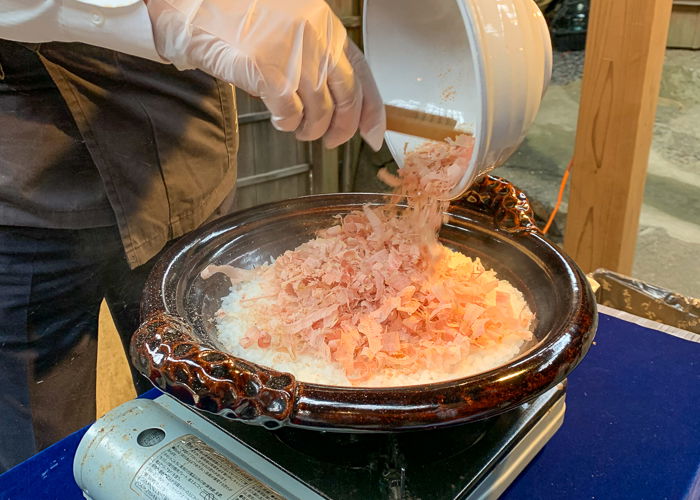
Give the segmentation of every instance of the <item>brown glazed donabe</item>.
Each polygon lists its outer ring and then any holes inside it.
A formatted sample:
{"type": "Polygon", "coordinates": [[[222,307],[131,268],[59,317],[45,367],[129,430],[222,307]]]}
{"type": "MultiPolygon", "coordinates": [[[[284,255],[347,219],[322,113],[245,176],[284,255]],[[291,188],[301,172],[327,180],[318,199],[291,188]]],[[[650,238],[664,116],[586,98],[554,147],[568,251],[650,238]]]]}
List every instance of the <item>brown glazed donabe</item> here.
{"type": "Polygon", "coordinates": [[[508,255],[534,264],[523,267],[523,279],[515,286],[527,288],[533,276],[552,281],[552,290],[524,290],[527,299],[529,291],[541,302],[548,302],[549,293],[557,296],[548,304],[541,304],[538,344],[515,360],[499,368],[467,378],[438,384],[393,388],[355,388],[324,386],[296,381],[291,374],[281,373],[237,358],[218,349],[214,340],[192,323],[202,312],[188,310],[186,288],[197,279],[194,267],[206,265],[209,254],[216,256],[217,243],[245,244],[246,234],[274,224],[290,211],[299,219],[334,205],[357,207],[366,202],[377,203],[386,202],[387,198],[380,195],[345,194],[312,196],[258,207],[219,220],[195,232],[173,246],[155,267],[147,283],[142,304],[143,324],[132,338],[131,357],[136,367],[158,387],[184,402],[200,409],[271,428],[287,425],[337,431],[394,431],[435,427],[479,420],[511,409],[535,397],[562,380],[583,358],[594,336],[597,316],[593,297],[583,274],[570,259],[543,238],[533,221],[532,211],[524,194],[502,179],[487,175],[450,208],[450,223],[443,229],[462,238],[461,231],[472,237],[483,233],[494,241],[484,251],[500,248],[508,255]],[[557,307],[555,312],[543,307],[557,307]]]}

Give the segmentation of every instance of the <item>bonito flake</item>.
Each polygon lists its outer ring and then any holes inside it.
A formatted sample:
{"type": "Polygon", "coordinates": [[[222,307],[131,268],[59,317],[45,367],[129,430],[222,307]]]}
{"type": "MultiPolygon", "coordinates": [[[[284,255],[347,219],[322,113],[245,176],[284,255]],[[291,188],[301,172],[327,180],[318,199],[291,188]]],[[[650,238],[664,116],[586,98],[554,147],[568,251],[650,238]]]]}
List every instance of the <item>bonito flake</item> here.
{"type": "Polygon", "coordinates": [[[406,205],[367,206],[338,218],[332,226],[318,232],[315,238],[279,256],[274,262],[248,271],[223,266],[209,266],[202,277],[224,271],[232,282],[231,293],[216,316],[221,341],[237,356],[295,374],[302,381],[334,385],[375,386],[408,385],[453,379],[493,368],[513,358],[532,337],[530,327],[534,317],[519,291],[479,262],[439,244],[437,236],[448,202],[443,201],[464,172],[472,152],[473,138],[465,135],[444,143],[427,143],[406,155],[404,166],[395,176],[382,169],[378,177],[394,189],[396,202],[405,200],[406,205]]]}

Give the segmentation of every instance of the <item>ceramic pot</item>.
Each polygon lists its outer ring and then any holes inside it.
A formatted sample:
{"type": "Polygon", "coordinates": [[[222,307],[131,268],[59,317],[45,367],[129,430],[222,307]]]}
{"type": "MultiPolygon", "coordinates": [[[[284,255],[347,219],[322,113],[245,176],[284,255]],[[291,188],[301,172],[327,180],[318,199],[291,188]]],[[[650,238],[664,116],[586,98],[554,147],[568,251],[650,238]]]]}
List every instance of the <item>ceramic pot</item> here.
{"type": "MultiPolygon", "coordinates": [[[[541,11],[533,0],[365,0],[363,16],[364,50],[383,99],[386,103],[455,118],[459,127],[474,133],[476,143],[473,154],[466,172],[451,194],[451,198],[460,197],[476,177],[502,164],[518,147],[535,118],[552,73],[552,47],[548,29],[541,11]]],[[[393,132],[387,132],[385,140],[394,158],[402,167],[404,151],[418,146],[425,140],[393,132]]]]}
{"type": "Polygon", "coordinates": [[[317,230],[332,225],[334,216],[358,209],[364,204],[386,204],[390,197],[376,194],[340,194],[311,196],[264,205],[226,216],[182,238],[167,251],[155,266],[147,282],[142,303],[143,324],[132,338],[131,357],[136,367],[158,387],[186,403],[206,411],[270,428],[286,425],[313,429],[341,431],[394,431],[435,427],[479,420],[517,407],[562,381],[581,360],[591,344],[596,326],[596,306],[585,276],[569,258],[543,237],[532,221],[532,213],[525,196],[506,181],[486,176],[449,207],[449,221],[441,228],[440,239],[446,246],[477,258],[520,290],[535,315],[534,346],[510,362],[493,370],[457,380],[427,385],[386,388],[358,388],[326,386],[298,381],[291,374],[278,372],[272,367],[262,367],[226,353],[217,342],[213,318],[231,284],[221,274],[204,281],[199,275],[208,264],[228,264],[245,268],[259,265],[312,238],[317,230]]]}

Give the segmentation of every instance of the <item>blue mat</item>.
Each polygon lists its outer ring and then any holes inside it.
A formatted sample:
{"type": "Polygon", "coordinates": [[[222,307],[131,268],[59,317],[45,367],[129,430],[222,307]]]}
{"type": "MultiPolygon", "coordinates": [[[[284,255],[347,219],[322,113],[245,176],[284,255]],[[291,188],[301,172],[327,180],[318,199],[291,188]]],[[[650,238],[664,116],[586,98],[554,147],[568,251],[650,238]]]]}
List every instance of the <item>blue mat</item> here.
{"type": "MultiPolygon", "coordinates": [[[[589,354],[569,378],[565,421],[562,427],[504,495],[504,499],[665,499],[700,499],[700,345],[612,317],[601,314],[598,333],[589,354]]],[[[73,455],[86,430],[81,430],[0,476],[0,499],[82,499],[82,494],[73,480],[72,467],[73,455]]],[[[156,397],[159,393],[154,389],[146,397],[156,397]]]]}
{"type": "Polygon", "coordinates": [[[544,499],[665,499],[700,498],[698,483],[700,479],[700,345],[612,317],[601,314],[595,343],[582,363],[568,378],[567,407],[564,424],[535,459],[516,480],[502,498],[509,499],[539,498],[544,499]]]}

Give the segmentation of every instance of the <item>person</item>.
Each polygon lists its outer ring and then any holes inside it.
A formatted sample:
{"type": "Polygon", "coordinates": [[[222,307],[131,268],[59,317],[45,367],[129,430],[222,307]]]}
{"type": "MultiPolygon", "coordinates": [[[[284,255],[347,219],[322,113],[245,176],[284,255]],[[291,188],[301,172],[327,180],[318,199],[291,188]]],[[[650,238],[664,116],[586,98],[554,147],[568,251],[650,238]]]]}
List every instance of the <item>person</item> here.
{"type": "MultiPolygon", "coordinates": [[[[230,209],[235,184],[237,140],[233,86],[260,97],[270,111],[275,128],[294,133],[299,140],[321,140],[331,149],[359,132],[375,150],[381,145],[385,124],[384,107],[363,55],[348,39],[342,24],[322,0],[0,0],[0,363],[4,381],[0,397],[0,471],[4,471],[95,418],[95,381],[97,322],[100,303],[105,298],[125,346],[137,326],[140,292],[151,265],[169,242],[230,209]]],[[[149,387],[135,376],[138,390],[149,387]]]]}

